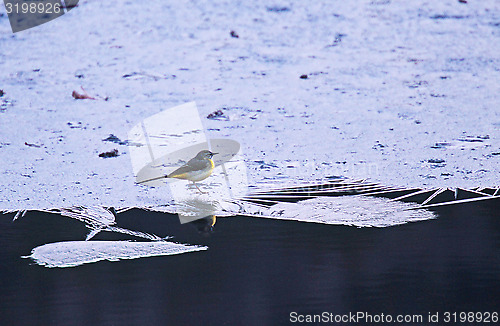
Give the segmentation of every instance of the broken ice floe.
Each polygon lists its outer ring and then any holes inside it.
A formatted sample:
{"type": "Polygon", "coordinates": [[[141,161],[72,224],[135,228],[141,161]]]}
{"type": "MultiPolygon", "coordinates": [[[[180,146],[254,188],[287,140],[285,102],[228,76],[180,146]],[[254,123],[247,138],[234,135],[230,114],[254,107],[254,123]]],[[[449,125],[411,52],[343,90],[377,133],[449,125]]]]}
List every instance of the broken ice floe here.
{"type": "MultiPolygon", "coordinates": [[[[341,196],[337,197],[321,197],[305,200],[295,203],[279,203],[269,207],[252,205],[249,205],[254,208],[253,215],[267,218],[336,225],[344,225],[360,227],[388,227],[417,221],[421,221],[436,218],[436,214],[431,211],[423,209],[417,209],[419,204],[395,201],[385,198],[357,196],[341,196]]],[[[250,211],[250,206],[246,208],[250,211]]]]}
{"type": "MultiPolygon", "coordinates": [[[[244,216],[334,225],[342,225],[358,227],[388,227],[436,218],[438,214],[428,208],[468,203],[500,198],[500,188],[450,189],[446,188],[426,189],[409,189],[389,187],[363,180],[333,179],[325,183],[316,184],[306,183],[287,187],[283,184],[254,187],[255,193],[238,199],[216,200],[195,200],[180,202],[171,202],[161,205],[134,208],[167,213],[173,215],[178,214],[181,223],[195,222],[200,219],[206,219],[208,224],[203,227],[210,229],[214,226],[217,216],[244,216]]],[[[162,238],[154,234],[118,227],[116,219],[117,215],[135,207],[127,207],[115,209],[98,206],[75,206],[67,208],[55,208],[41,211],[60,214],[77,220],[85,224],[90,231],[87,240],[92,238],[101,231],[121,233],[153,241],[151,242],[104,241],[79,241],[47,244],[33,249],[32,254],[25,258],[31,258],[40,265],[51,267],[70,267],[103,260],[113,261],[145,257],[177,254],[209,249],[203,246],[175,244],[164,240],[170,237],[162,238]]],[[[26,209],[16,213],[16,218],[24,216],[26,209]]]]}
{"type": "MultiPolygon", "coordinates": [[[[117,213],[114,208],[107,208],[100,206],[73,206],[75,207],[63,208],[56,208],[44,211],[55,213],[78,220],[86,224],[86,227],[90,229],[90,231],[85,240],[90,240],[101,231],[121,233],[154,241],[164,240],[169,237],[163,238],[156,235],[138,231],[123,228],[116,226],[115,216],[117,213]]],[[[120,211],[124,211],[127,209],[123,209],[120,211]]]]}
{"type": "Polygon", "coordinates": [[[134,259],[148,257],[173,255],[205,250],[209,247],[201,246],[179,244],[165,241],[145,242],[117,241],[69,241],[67,242],[59,242],[42,245],[33,249],[31,255],[22,258],[31,258],[39,265],[51,268],[57,267],[61,268],[68,267],[75,267],[83,264],[96,262],[105,260],[112,261],[116,261],[124,259],[134,259]]]}

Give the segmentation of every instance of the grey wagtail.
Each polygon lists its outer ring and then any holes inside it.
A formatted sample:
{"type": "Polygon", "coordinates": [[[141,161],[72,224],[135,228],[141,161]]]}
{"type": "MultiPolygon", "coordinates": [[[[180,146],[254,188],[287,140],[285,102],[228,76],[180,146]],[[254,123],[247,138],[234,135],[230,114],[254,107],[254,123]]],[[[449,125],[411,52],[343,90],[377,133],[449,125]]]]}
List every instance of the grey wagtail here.
{"type": "Polygon", "coordinates": [[[214,153],[208,150],[201,150],[195,157],[191,159],[185,164],[172,172],[168,175],[151,179],[142,181],[140,183],[151,181],[163,178],[174,178],[187,180],[192,181],[198,190],[203,194],[204,192],[200,190],[200,189],[196,183],[197,181],[201,181],[209,177],[212,173],[215,166],[212,157],[219,153],[214,153]]]}

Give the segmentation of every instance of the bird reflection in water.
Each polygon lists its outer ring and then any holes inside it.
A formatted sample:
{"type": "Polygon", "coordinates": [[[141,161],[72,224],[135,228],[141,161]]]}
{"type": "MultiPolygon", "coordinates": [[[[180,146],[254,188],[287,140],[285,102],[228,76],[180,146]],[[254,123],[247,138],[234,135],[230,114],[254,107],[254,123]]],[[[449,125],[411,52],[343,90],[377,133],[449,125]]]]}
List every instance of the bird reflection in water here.
{"type": "Polygon", "coordinates": [[[195,226],[199,233],[204,235],[208,235],[213,232],[214,226],[216,222],[216,217],[215,212],[217,211],[217,207],[218,203],[215,201],[208,201],[195,198],[194,199],[190,199],[178,204],[178,214],[181,224],[187,223],[191,225],[195,226]]]}
{"type": "Polygon", "coordinates": [[[201,235],[205,236],[209,236],[214,231],[214,227],[216,222],[216,216],[214,215],[210,215],[200,219],[198,219],[188,223],[189,224],[194,226],[201,235]]]}

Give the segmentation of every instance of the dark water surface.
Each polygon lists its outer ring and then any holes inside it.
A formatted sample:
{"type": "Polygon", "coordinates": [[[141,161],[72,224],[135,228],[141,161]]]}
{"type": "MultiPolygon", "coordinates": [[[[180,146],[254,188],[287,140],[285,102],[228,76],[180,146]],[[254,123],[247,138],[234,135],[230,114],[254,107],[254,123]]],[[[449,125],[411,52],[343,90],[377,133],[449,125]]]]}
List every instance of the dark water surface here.
{"type": "MultiPolygon", "coordinates": [[[[73,268],[44,268],[21,256],[29,255],[34,247],[53,242],[84,239],[88,230],[80,222],[54,214],[31,212],[15,222],[11,221],[13,213],[0,217],[2,234],[0,238],[1,255],[0,288],[2,295],[0,317],[2,325],[274,325],[289,323],[290,312],[295,311],[301,314],[318,314],[325,311],[340,315],[362,311],[373,314],[423,314],[426,319],[429,312],[500,311],[500,204],[497,199],[480,203],[454,206],[440,209],[438,219],[387,228],[359,228],[242,217],[218,218],[213,233],[204,236],[193,224],[180,225],[176,216],[133,209],[117,216],[118,226],[153,233],[161,236],[174,235],[174,241],[208,246],[209,250],[180,255],[88,264],[73,268]]],[[[100,233],[95,240],[124,239],[124,235],[100,233]]]]}

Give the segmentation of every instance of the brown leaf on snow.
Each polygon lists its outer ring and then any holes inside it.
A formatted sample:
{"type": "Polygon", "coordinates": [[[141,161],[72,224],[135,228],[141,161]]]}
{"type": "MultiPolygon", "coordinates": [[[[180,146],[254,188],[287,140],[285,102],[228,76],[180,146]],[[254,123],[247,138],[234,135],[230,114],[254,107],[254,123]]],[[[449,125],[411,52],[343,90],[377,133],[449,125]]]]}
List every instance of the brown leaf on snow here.
{"type": "Polygon", "coordinates": [[[73,91],[72,94],[73,98],[78,99],[87,99],[96,100],[96,98],[91,96],[81,87],[83,94],[78,93],[77,91],[73,91]]]}

